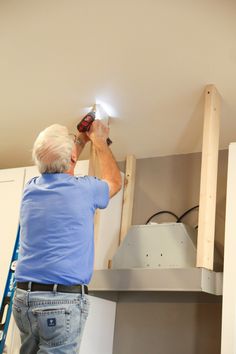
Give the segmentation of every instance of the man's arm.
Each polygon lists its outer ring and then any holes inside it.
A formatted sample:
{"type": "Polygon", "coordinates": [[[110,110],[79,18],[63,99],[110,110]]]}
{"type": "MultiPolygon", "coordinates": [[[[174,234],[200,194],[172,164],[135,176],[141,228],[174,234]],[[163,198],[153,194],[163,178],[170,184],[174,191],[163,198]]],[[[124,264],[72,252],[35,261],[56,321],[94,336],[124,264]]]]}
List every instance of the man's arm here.
{"type": "Polygon", "coordinates": [[[77,160],[80,155],[87,142],[90,140],[88,136],[86,135],[88,134],[77,132],[75,140],[76,144],[77,160]]]}
{"type": "Polygon", "coordinates": [[[110,149],[107,144],[106,140],[109,134],[109,130],[101,121],[97,120],[93,122],[93,123],[90,129],[86,134],[92,142],[94,146],[98,160],[101,175],[101,179],[105,180],[109,186],[109,190],[110,198],[112,197],[121,189],[122,183],[120,171],[110,149]]]}

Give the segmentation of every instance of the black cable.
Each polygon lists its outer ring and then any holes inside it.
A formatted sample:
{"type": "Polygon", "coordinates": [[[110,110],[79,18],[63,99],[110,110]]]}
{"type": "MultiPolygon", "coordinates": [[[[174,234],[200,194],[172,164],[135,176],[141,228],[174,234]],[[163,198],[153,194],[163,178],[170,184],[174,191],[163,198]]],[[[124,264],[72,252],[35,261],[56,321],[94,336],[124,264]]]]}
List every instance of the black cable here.
{"type": "Polygon", "coordinates": [[[179,217],[177,215],[170,211],[161,211],[159,212],[158,212],[154,214],[147,220],[145,224],[148,224],[151,220],[153,218],[156,216],[160,215],[161,214],[169,214],[175,217],[176,219],[176,222],[178,222],[177,220],[179,220],[179,217]]]}
{"type": "Polygon", "coordinates": [[[181,222],[182,219],[188,214],[192,211],[200,207],[198,206],[200,205],[197,205],[193,207],[184,212],[177,220],[176,222],[178,223],[181,222]]]}
{"type": "MultiPolygon", "coordinates": [[[[175,217],[176,219],[176,223],[180,223],[183,218],[188,214],[194,210],[199,208],[199,205],[197,205],[191,208],[186,211],[179,217],[174,213],[170,211],[164,210],[165,211],[160,211],[154,214],[150,217],[149,218],[146,222],[145,224],[148,224],[151,220],[152,219],[156,216],[163,214],[169,214],[175,217]]],[[[198,227],[198,225],[196,225],[195,228],[196,230],[198,227]]]]}

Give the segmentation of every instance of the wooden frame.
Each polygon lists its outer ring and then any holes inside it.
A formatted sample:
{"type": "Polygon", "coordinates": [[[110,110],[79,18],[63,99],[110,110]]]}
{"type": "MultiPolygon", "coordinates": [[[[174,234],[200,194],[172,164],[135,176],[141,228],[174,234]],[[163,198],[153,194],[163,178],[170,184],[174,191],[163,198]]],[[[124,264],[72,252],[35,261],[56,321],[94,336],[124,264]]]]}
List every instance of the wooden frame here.
{"type": "Polygon", "coordinates": [[[221,99],[219,94],[214,85],[208,85],[205,90],[204,126],[203,131],[202,157],[201,172],[201,180],[200,189],[198,233],[197,256],[197,267],[202,267],[213,270],[214,247],[215,225],[216,196],[217,182],[218,158],[219,137],[220,125],[220,117],[221,99]]]}
{"type": "MultiPolygon", "coordinates": [[[[96,156],[96,152],[94,147],[92,143],[91,144],[90,150],[89,165],[89,170],[88,172],[90,176],[95,176],[99,178],[101,177],[100,172],[100,167],[98,163],[98,160],[96,156]]],[[[100,210],[98,209],[96,209],[94,217],[94,234],[95,250],[97,245],[99,226],[100,214],[100,210]]]]}
{"type": "Polygon", "coordinates": [[[123,204],[121,222],[121,228],[120,233],[119,244],[122,242],[125,237],[132,222],[132,213],[133,209],[134,193],[135,180],[136,164],[136,159],[134,155],[128,155],[126,159],[126,168],[124,186],[124,191],[123,204]]]}
{"type": "MultiPolygon", "coordinates": [[[[215,224],[216,197],[219,141],[220,122],[221,98],[215,86],[209,84],[205,89],[204,125],[203,130],[202,156],[201,171],[201,178],[200,189],[198,233],[197,252],[197,262],[195,266],[213,270],[214,248],[215,224]]],[[[126,166],[123,203],[120,234],[119,239],[119,244],[123,241],[132,222],[132,214],[134,198],[134,192],[136,165],[136,159],[134,155],[128,155],[126,159],[126,166]]],[[[96,153],[91,143],[89,170],[89,175],[100,176],[99,166],[96,162],[96,153]]],[[[97,211],[95,217],[95,244],[97,239],[97,233],[99,222],[99,211],[97,211]]]]}

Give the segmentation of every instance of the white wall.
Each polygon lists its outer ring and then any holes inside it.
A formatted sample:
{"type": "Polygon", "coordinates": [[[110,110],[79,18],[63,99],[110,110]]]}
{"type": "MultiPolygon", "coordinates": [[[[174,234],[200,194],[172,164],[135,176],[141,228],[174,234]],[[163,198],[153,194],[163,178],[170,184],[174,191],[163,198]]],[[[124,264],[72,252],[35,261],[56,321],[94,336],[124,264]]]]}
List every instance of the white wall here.
{"type": "Polygon", "coordinates": [[[232,143],[229,148],[228,175],[227,188],[226,211],[225,236],[224,265],[223,292],[223,301],[222,324],[222,339],[221,354],[236,354],[236,282],[236,258],[235,254],[236,250],[236,143],[232,143]]]}
{"type": "MultiPolygon", "coordinates": [[[[22,190],[24,181],[24,177],[25,169],[23,168],[0,170],[0,193],[1,197],[0,202],[1,227],[0,238],[0,299],[1,303],[2,301],[6,283],[11,260],[16,238],[18,228],[19,212],[22,190]]],[[[13,321],[11,321],[9,326],[8,335],[5,343],[9,346],[10,343],[13,325],[13,321]]]]}

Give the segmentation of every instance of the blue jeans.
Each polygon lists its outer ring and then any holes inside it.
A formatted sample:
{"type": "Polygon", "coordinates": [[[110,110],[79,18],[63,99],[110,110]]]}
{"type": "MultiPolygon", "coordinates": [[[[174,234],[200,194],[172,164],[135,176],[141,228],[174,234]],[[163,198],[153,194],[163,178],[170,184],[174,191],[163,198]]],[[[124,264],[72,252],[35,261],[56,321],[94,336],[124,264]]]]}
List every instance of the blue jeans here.
{"type": "Polygon", "coordinates": [[[89,299],[87,295],[71,293],[49,292],[43,291],[31,292],[19,289],[16,289],[13,305],[13,313],[16,324],[20,331],[21,339],[21,345],[20,354],[77,354],[79,351],[81,339],[89,309],[89,299]]]}

